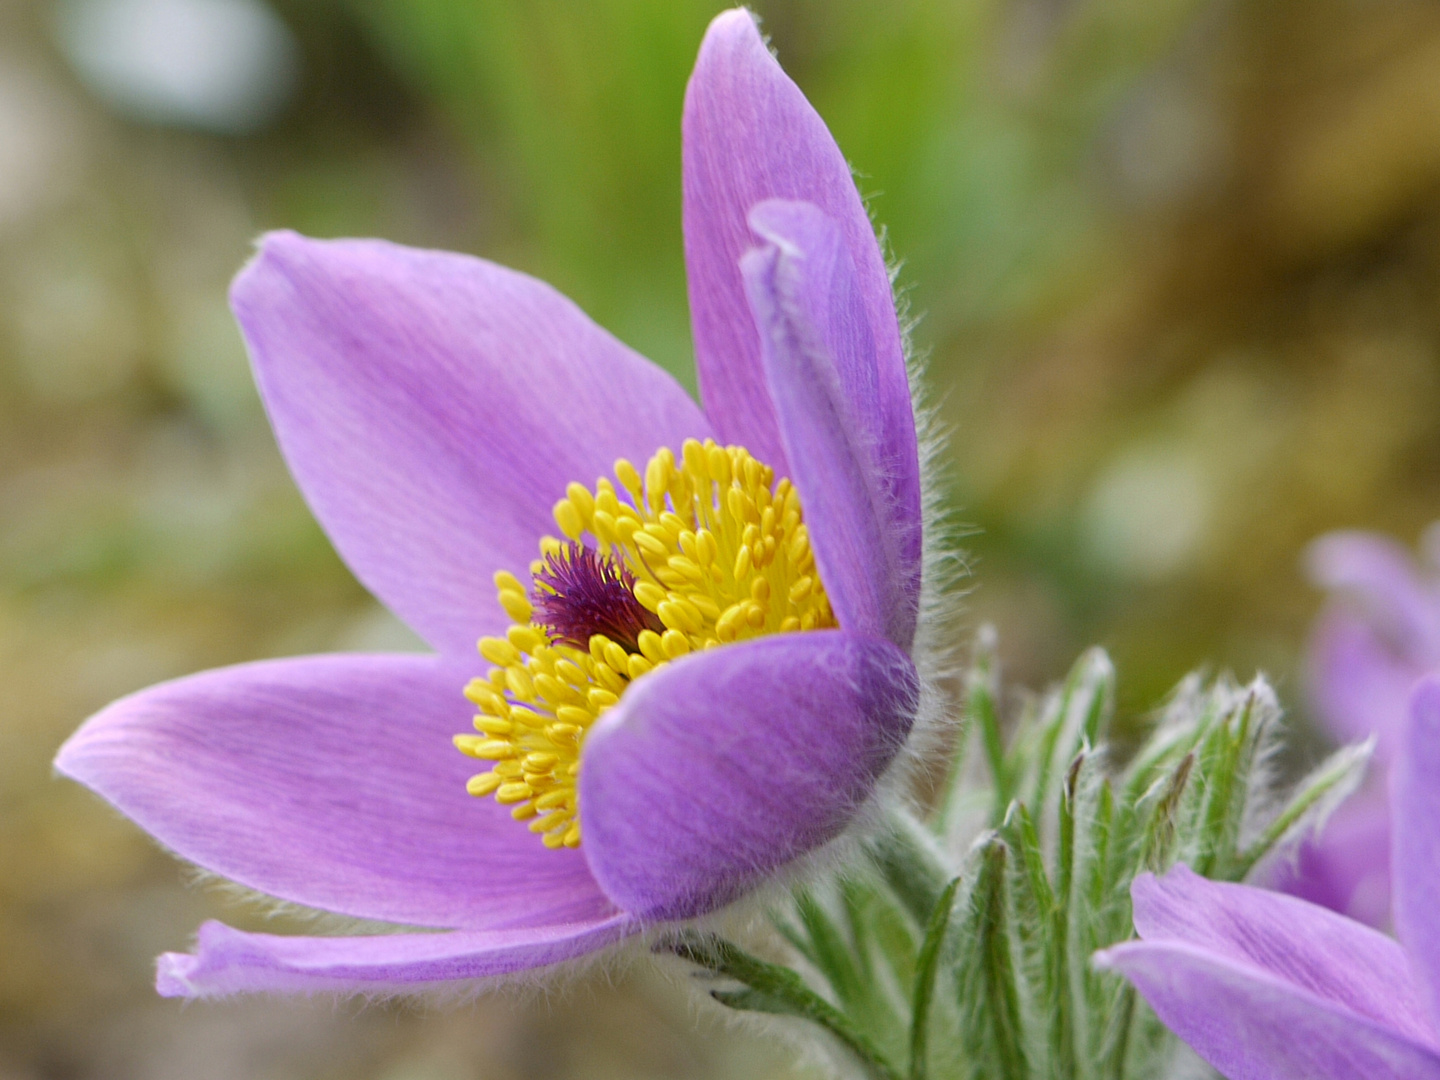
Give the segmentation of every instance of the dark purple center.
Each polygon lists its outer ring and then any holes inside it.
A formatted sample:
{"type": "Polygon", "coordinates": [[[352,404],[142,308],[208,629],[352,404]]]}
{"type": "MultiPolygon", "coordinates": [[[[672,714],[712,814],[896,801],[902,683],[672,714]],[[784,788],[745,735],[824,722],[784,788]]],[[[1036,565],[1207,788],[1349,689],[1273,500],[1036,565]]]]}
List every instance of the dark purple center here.
{"type": "Polygon", "coordinates": [[[638,636],[645,628],[663,634],[665,627],[656,615],[644,608],[634,596],[635,577],[614,559],[573,541],[557,552],[546,556],[542,569],[534,575],[535,587],[532,594],[535,623],[544,628],[552,641],[587,650],[591,636],[601,633],[631,653],[639,651],[638,636]]]}

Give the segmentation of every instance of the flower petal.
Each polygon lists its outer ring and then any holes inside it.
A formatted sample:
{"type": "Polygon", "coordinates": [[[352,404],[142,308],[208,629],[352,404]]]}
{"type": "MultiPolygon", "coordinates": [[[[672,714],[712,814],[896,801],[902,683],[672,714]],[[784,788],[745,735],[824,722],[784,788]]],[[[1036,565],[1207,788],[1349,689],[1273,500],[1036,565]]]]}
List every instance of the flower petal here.
{"type": "Polygon", "coordinates": [[[254,992],[297,992],[368,993],[425,989],[426,984],[490,977],[548,966],[604,948],[639,929],[634,920],[622,915],[569,924],[506,930],[374,935],[361,937],[308,937],[245,933],[214,921],[201,926],[195,954],[166,953],[159,958],[156,988],[165,997],[207,998],[254,992]]]}
{"type": "Polygon", "coordinates": [[[843,629],[885,637],[907,651],[913,640],[920,580],[920,526],[918,493],[896,480],[896,463],[884,457],[883,433],[869,425],[874,418],[854,405],[877,396],[873,343],[868,333],[856,330],[867,318],[856,297],[852,268],[836,225],[812,204],[771,200],[754,207],[749,220],[767,246],[750,251],[741,262],[750,304],[761,335],[761,352],[793,478],[801,496],[820,574],[843,629]]]}
{"type": "Polygon", "coordinates": [[[1325,535],[1311,544],[1306,556],[1311,578],[1321,587],[1340,594],[1359,605],[1371,626],[1397,656],[1422,667],[1440,663],[1440,589],[1421,577],[1409,552],[1390,538],[1376,534],[1343,531],[1325,535]]]}
{"type": "Polygon", "coordinates": [[[1440,1076],[1440,1055],[1423,1043],[1377,1021],[1369,1020],[1258,969],[1195,946],[1172,941],[1146,941],[1119,945],[1096,955],[1095,965],[1127,976],[1167,1026],[1230,1080],[1437,1080],[1440,1076]]]}
{"type": "Polygon", "coordinates": [[[438,927],[481,929],[548,926],[607,918],[614,913],[578,852],[551,852],[492,800],[469,797],[464,780],[480,768],[453,748],[450,736],[466,729],[473,710],[461,695],[467,673],[434,657],[333,655],[269,661],[210,671],[160,685],[118,701],[89,720],[61,749],[55,766],[93,789],[183,858],[243,885],[292,902],[363,918],[438,927]]]}
{"type": "Polygon", "coordinates": [[[1426,669],[1398,654],[1369,621],[1346,609],[1334,606],[1321,617],[1314,632],[1308,658],[1308,691],[1317,712],[1337,741],[1348,742],[1376,736],[1375,762],[1383,765],[1395,759],[1403,735],[1412,689],[1426,669]]]}
{"type": "Polygon", "coordinates": [[[1396,930],[1409,955],[1411,964],[1426,990],[1432,1016],[1440,1023],[1440,675],[1421,680],[1412,699],[1409,722],[1391,775],[1393,899],[1396,930]]]}
{"type": "Polygon", "coordinates": [[[1338,1009],[1370,1020],[1428,1045],[1434,1040],[1419,988],[1411,975],[1403,949],[1385,935],[1321,907],[1279,893],[1243,885],[1213,882],[1195,874],[1181,863],[1162,878],[1142,873],[1131,885],[1136,929],[1146,943],[1177,943],[1203,952],[1218,962],[1242,968],[1325,1002],[1338,1009]]]}
{"type": "Polygon", "coordinates": [[[855,302],[864,316],[849,327],[868,339],[854,350],[873,357],[875,394],[851,405],[877,435],[882,459],[898,465],[893,482],[919,500],[914,419],[890,281],[874,232],[845,160],[822,120],[769,53],[749,12],[739,9],[720,14],[709,26],[686,95],[683,124],[683,190],[687,269],[698,375],[707,413],[724,439],[744,444],[783,475],[788,475],[776,415],[768,394],[758,341],[751,324],[737,262],[753,244],[747,220],[751,207],[769,198],[812,202],[837,224],[854,270],[855,302]]]}
{"type": "Polygon", "coordinates": [[[909,659],[888,642],[835,630],[779,634],[686,656],[639,680],[588,735],[579,794],[585,851],[596,878],[617,906],[645,919],[689,918],[728,903],[776,868],[837,836],[849,823],[899,749],[910,728],[917,697],[917,678],[909,659]]]}
{"type": "Polygon", "coordinates": [[[280,445],[310,506],[360,580],[442,653],[469,657],[479,636],[508,624],[490,578],[498,568],[524,574],[543,534],[555,531],[550,512],[570,481],[591,483],[621,456],[644,459],[664,444],[677,448],[686,437],[706,438],[709,425],[675,380],[593,324],[574,304],[540,281],[478,259],[366,240],[316,241],[276,232],[235,282],[231,296],[280,445]]]}
{"type": "Polygon", "coordinates": [[[1374,782],[1342,803],[1324,824],[1321,833],[1302,842],[1292,862],[1281,860],[1267,886],[1319,905],[1378,929],[1391,925],[1390,812],[1382,784],[1374,782]]]}

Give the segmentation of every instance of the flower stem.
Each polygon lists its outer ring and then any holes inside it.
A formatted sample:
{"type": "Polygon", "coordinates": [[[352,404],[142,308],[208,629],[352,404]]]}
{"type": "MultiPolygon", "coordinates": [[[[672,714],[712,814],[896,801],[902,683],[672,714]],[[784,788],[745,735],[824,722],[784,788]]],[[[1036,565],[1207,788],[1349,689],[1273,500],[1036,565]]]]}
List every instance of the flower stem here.
{"type": "Polygon", "coordinates": [[[932,833],[904,808],[895,807],[887,815],[885,824],[866,844],[868,853],[897,897],[920,926],[925,924],[951,875],[945,856],[932,833]]]}

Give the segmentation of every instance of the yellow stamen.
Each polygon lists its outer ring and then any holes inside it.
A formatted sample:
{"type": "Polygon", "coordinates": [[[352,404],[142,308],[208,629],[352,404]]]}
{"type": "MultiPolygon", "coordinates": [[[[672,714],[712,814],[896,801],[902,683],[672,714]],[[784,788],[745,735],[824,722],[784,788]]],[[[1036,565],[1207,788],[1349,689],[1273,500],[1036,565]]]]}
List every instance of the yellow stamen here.
{"type": "Polygon", "coordinates": [[[504,804],[551,849],[579,847],[581,840],[577,785],[586,733],[635,680],[692,652],[770,634],[836,626],[815,565],[797,491],[787,478],[773,485],[773,471],[739,447],[687,440],[678,455],[663,447],[640,469],[623,458],[614,464],[615,483],[601,477],[593,491],[573,482],[554,506],[554,522],[567,541],[545,536],[531,574],[542,572],[546,558],[563,558],[568,542],[582,543],[632,575],[634,599],[657,620],[623,643],[594,633],[583,648],[551,638],[544,625],[532,621],[547,592],[531,595],[518,577],[503,570],[493,575],[499,603],[514,622],[503,637],[482,638],[478,652],[493,666],[485,677],[471,680],[463,692],[477,708],[476,735],[455,736],[459,751],[494,765],[467,781],[467,792],[504,804]]]}
{"type": "Polygon", "coordinates": [[[502,778],[492,772],[476,775],[467,782],[467,792],[473,796],[481,797],[492,794],[502,783],[502,778]]]}

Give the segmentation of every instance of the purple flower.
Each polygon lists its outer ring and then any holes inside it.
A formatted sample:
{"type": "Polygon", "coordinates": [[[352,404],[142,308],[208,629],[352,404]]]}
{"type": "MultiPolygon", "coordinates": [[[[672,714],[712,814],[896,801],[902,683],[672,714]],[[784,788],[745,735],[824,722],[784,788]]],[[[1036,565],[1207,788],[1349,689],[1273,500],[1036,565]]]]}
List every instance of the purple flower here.
{"type": "Polygon", "coordinates": [[[1136,927],[1141,939],[1097,954],[1097,964],[1126,975],[1169,1027],[1231,1080],[1433,1080],[1440,1078],[1440,676],[1421,681],[1407,709],[1407,722],[1389,733],[1394,754],[1390,778],[1396,941],[1365,925],[1294,897],[1242,885],[1209,882],[1179,865],[1162,878],[1142,874],[1132,885],[1136,927]]]}
{"type": "Polygon", "coordinates": [[[917,710],[918,678],[912,659],[921,571],[920,485],[914,420],[888,273],[847,165],[821,120],[769,54],[749,13],[737,9],[712,22],[687,93],[684,116],[684,228],[702,412],[669,376],[609,336],[546,284],[475,258],[355,240],[327,242],[270,234],[231,294],[278,441],[308,502],[357,578],[433,645],[436,655],[331,655],[261,662],[191,676],[124,698],[90,719],[59,751],[58,770],[94,789],[180,856],[251,889],[313,908],[437,932],[289,938],[204,924],[194,954],[161,957],[157,986],[162,995],[206,996],[248,991],[382,990],[531,969],[597,950],[658,921],[702,916],[848,828],[905,741],[917,710]]]}
{"type": "Polygon", "coordinates": [[[1303,844],[1293,865],[1279,868],[1276,887],[1382,928],[1390,919],[1389,815],[1384,792],[1386,768],[1394,761],[1413,685],[1426,673],[1440,671],[1440,530],[1431,530],[1423,544],[1430,566],[1418,567],[1407,551],[1386,537],[1358,532],[1333,533],[1315,542],[1309,552],[1311,577],[1334,595],[1313,632],[1310,661],[1310,695],[1317,714],[1339,742],[1377,738],[1371,775],[1365,787],[1337,810],[1318,837],[1303,844]]]}

